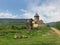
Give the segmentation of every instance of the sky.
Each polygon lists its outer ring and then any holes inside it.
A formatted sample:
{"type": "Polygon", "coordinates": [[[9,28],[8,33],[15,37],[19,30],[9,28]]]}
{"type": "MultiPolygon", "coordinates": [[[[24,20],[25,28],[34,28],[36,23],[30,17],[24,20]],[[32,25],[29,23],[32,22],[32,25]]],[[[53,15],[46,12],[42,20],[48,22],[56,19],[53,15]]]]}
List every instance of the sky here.
{"type": "Polygon", "coordinates": [[[60,0],[0,0],[0,18],[15,18],[13,19],[17,18],[22,19],[20,18],[24,19],[23,18],[25,19],[34,18],[34,16],[37,12],[39,14],[41,21],[42,19],[45,23],[54,22],[60,21],[60,0]]]}

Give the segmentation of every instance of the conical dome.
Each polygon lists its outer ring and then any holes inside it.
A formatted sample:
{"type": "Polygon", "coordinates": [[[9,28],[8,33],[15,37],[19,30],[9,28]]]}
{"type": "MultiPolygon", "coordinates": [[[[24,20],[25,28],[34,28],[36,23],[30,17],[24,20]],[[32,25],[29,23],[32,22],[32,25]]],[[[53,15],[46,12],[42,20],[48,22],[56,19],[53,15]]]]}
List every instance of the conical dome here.
{"type": "Polygon", "coordinates": [[[39,17],[38,13],[36,13],[34,17],[39,17]]]}

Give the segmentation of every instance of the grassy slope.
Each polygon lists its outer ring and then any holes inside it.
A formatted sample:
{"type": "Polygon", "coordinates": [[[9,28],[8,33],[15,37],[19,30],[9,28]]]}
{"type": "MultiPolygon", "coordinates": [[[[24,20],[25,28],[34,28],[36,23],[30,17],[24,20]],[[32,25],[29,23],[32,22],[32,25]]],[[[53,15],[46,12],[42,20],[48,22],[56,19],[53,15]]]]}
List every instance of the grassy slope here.
{"type": "MultiPolygon", "coordinates": [[[[59,42],[60,44],[60,37],[59,37],[55,34],[53,33],[49,35],[45,34],[51,31],[48,27],[44,27],[46,28],[34,29],[32,31],[28,31],[25,29],[21,30],[23,29],[19,30],[7,30],[8,34],[4,35],[5,36],[0,36],[0,45],[60,45],[59,42]],[[25,38],[19,39],[14,39],[13,36],[16,32],[20,33],[24,35],[27,35],[29,37],[27,38],[23,39],[25,38]],[[14,33],[13,34],[13,32],[14,32],[14,33]],[[31,34],[32,34],[32,35],[31,36],[31,34]]],[[[3,31],[6,31],[4,30],[3,29],[0,33],[2,32],[3,34],[3,31]]]]}
{"type": "Polygon", "coordinates": [[[60,22],[51,22],[53,23],[48,23],[48,26],[51,26],[56,28],[60,30],[60,22]]]}
{"type": "Polygon", "coordinates": [[[60,30],[60,22],[56,23],[56,26],[55,27],[60,30]]]}

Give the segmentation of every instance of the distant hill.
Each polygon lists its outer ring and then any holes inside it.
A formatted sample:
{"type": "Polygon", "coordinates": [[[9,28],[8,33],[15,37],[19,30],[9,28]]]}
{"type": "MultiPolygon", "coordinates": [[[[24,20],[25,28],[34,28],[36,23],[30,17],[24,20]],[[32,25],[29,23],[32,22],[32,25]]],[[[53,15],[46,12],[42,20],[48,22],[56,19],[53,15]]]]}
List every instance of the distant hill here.
{"type": "Polygon", "coordinates": [[[55,26],[57,22],[50,22],[52,23],[47,23],[48,25],[53,27],[54,26],[55,26]]]}
{"type": "Polygon", "coordinates": [[[58,23],[60,23],[60,20],[59,22],[56,22],[46,23],[50,26],[54,26],[58,23]]]}
{"type": "Polygon", "coordinates": [[[6,23],[17,24],[25,24],[27,19],[1,19],[0,17],[0,24],[6,23]]]}
{"type": "Polygon", "coordinates": [[[58,22],[54,22],[48,23],[48,25],[56,28],[60,30],[60,21],[58,22]]]}

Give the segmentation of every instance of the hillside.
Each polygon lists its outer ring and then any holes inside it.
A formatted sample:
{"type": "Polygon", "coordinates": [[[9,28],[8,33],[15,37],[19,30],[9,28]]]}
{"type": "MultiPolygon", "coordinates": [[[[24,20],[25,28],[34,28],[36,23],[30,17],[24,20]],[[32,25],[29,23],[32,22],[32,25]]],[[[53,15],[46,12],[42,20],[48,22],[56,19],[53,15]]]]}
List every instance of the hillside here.
{"type": "Polygon", "coordinates": [[[60,21],[58,22],[52,22],[47,24],[48,26],[53,27],[54,27],[60,30],[60,21]]]}
{"type": "Polygon", "coordinates": [[[60,22],[57,22],[55,26],[54,27],[60,30],[60,22]]]}
{"type": "Polygon", "coordinates": [[[25,20],[23,19],[0,19],[0,45],[60,45],[60,38],[55,32],[50,29],[50,27],[45,26],[47,27],[36,28],[31,29],[33,30],[26,29],[25,22],[26,24],[26,18],[25,20]],[[19,34],[20,37],[21,35],[24,37],[19,38],[14,38],[14,36],[16,33],[19,34]],[[27,38],[23,38],[25,37],[23,36],[27,36],[27,38]]]}

